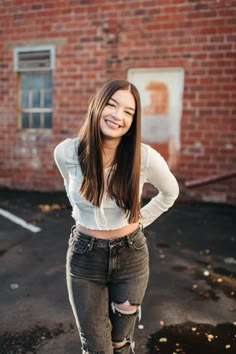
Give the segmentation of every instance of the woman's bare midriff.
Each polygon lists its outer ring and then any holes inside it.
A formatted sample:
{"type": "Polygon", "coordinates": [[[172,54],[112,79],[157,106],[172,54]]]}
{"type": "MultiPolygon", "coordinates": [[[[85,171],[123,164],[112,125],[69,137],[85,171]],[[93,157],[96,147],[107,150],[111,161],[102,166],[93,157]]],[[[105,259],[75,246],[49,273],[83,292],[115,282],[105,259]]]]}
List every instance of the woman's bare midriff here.
{"type": "Polygon", "coordinates": [[[131,233],[137,229],[139,225],[138,221],[137,223],[133,223],[118,229],[112,230],[95,230],[89,229],[85,227],[80,225],[81,224],[76,223],[76,230],[84,234],[94,237],[104,239],[108,239],[121,237],[125,236],[130,233],[131,233]]]}

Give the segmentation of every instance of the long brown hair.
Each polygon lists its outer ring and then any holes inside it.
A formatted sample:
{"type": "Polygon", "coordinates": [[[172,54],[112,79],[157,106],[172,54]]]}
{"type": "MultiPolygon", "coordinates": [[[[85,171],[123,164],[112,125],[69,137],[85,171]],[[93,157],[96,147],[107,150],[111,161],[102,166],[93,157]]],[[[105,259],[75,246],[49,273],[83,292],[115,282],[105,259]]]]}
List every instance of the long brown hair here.
{"type": "Polygon", "coordinates": [[[130,223],[138,221],[140,214],[139,189],[141,149],[141,110],[140,97],[138,91],[134,85],[124,80],[114,80],[107,83],[99,89],[90,101],[87,114],[86,119],[79,133],[79,139],[78,156],[83,175],[83,180],[80,189],[81,195],[98,208],[101,204],[105,188],[102,152],[102,135],[100,129],[100,117],[105,106],[113,94],[119,90],[128,90],[133,94],[136,104],[136,108],[131,126],[128,132],[122,138],[117,148],[110,172],[108,176],[107,186],[107,191],[110,198],[115,199],[117,205],[123,209],[130,223]]]}

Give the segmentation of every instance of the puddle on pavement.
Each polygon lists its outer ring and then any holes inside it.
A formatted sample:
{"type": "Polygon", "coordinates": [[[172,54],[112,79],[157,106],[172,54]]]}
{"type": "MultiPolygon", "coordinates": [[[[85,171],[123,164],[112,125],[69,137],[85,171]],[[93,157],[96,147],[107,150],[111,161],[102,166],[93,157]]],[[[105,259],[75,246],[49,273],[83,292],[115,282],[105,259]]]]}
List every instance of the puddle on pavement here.
{"type": "Polygon", "coordinates": [[[45,340],[48,340],[58,336],[63,333],[65,333],[64,329],[62,324],[59,324],[52,329],[49,329],[43,326],[36,326],[30,329],[26,330],[22,332],[12,332],[8,331],[6,332],[0,333],[0,353],[9,354],[18,354],[33,353],[33,354],[37,353],[37,349],[39,345],[44,343],[45,340]]]}
{"type": "Polygon", "coordinates": [[[215,326],[208,324],[200,324],[188,322],[183,324],[166,326],[159,331],[150,336],[147,345],[148,353],[151,354],[157,353],[164,354],[200,354],[236,354],[236,323],[225,323],[215,326]]]}
{"type": "Polygon", "coordinates": [[[189,267],[185,265],[181,264],[176,264],[171,267],[171,269],[177,272],[183,272],[188,271],[190,277],[192,277],[195,283],[190,291],[194,291],[198,298],[203,300],[207,300],[218,301],[220,298],[220,294],[217,292],[222,291],[229,299],[236,299],[236,273],[222,267],[213,268],[206,266],[204,268],[194,267],[189,267]],[[200,286],[197,284],[198,280],[204,280],[210,288],[207,289],[201,285],[200,286]]]}
{"type": "Polygon", "coordinates": [[[195,293],[198,299],[203,300],[209,300],[217,302],[220,298],[220,297],[216,292],[211,289],[198,289],[195,293]]]}
{"type": "Polygon", "coordinates": [[[212,290],[221,290],[225,295],[231,299],[236,299],[236,277],[235,273],[229,271],[223,268],[217,268],[211,269],[204,274],[203,270],[198,268],[194,268],[194,272],[195,278],[196,280],[200,279],[205,280],[207,284],[211,287],[212,290]]]}
{"type": "Polygon", "coordinates": [[[173,265],[171,268],[175,271],[178,272],[182,272],[188,270],[188,267],[186,265],[178,264],[177,265],[173,265]]]}
{"type": "Polygon", "coordinates": [[[170,248],[172,247],[168,244],[164,243],[158,243],[157,242],[156,247],[161,248],[170,248]]]}
{"type": "Polygon", "coordinates": [[[229,269],[222,268],[224,267],[215,267],[214,270],[215,272],[220,274],[223,275],[224,275],[236,280],[236,273],[233,272],[228,270],[229,269]]]}
{"type": "Polygon", "coordinates": [[[7,251],[8,250],[2,249],[0,249],[0,256],[3,256],[7,251]]]}

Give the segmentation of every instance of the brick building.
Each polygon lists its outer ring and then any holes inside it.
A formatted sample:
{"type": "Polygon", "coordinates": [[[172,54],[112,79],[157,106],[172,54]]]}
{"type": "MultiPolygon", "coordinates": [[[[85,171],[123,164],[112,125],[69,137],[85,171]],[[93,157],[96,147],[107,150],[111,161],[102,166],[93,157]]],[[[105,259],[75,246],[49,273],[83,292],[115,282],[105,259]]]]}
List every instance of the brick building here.
{"type": "Polygon", "coordinates": [[[108,80],[115,78],[127,78],[130,70],[142,68],[181,68],[184,72],[184,84],[182,106],[180,160],[174,172],[180,182],[182,190],[182,197],[189,196],[194,199],[224,202],[236,204],[235,172],[236,114],[235,26],[236,22],[235,10],[236,2],[231,0],[119,0],[115,1],[81,0],[8,0],[0,2],[0,106],[1,136],[0,153],[1,157],[0,172],[0,184],[4,187],[33,190],[59,190],[63,188],[62,180],[54,164],[52,153],[56,144],[65,138],[75,135],[85,115],[88,100],[95,89],[108,80]],[[216,177],[214,182],[190,189],[184,186],[184,181],[209,176],[216,177]]]}

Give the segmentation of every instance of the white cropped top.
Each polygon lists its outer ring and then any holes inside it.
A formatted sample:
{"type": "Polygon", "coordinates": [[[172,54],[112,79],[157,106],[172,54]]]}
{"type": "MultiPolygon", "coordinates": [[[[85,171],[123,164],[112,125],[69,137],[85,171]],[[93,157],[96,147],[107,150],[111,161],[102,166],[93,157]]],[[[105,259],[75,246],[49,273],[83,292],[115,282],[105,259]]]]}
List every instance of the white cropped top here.
{"type": "MultiPolygon", "coordinates": [[[[79,191],[83,178],[82,172],[78,160],[78,148],[79,138],[68,138],[56,146],[54,153],[55,161],[62,176],[67,194],[72,207],[72,216],[80,225],[92,230],[113,230],[121,228],[128,225],[128,219],[122,209],[118,207],[115,201],[110,198],[104,193],[103,199],[100,207],[95,206],[81,196],[79,191]]],[[[175,177],[170,171],[166,162],[158,152],[149,146],[141,143],[141,162],[140,181],[139,196],[141,197],[143,186],[145,182],[149,182],[156,187],[159,193],[148,202],[145,206],[141,208],[141,217],[139,221],[144,227],[148,226],[164,212],[168,210],[174,203],[179,193],[179,188],[175,177]]],[[[105,169],[105,174],[109,170],[105,169]]]]}

